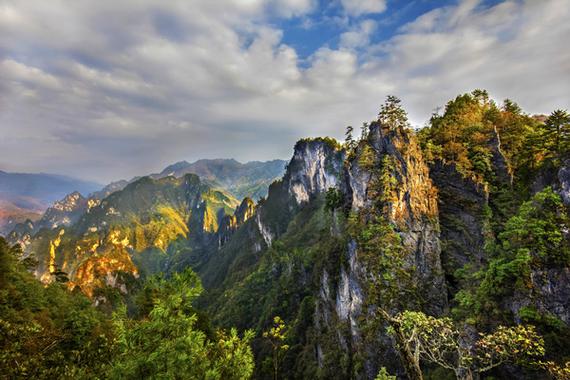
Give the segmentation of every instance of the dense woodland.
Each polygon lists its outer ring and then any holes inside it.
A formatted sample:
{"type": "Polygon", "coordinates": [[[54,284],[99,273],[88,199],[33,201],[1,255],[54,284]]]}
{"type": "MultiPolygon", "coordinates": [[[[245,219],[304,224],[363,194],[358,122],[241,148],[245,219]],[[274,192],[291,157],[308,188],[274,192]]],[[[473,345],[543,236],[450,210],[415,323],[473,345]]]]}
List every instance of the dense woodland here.
{"type": "MultiPolygon", "coordinates": [[[[131,255],[152,254],[148,247],[159,239],[161,256],[138,266],[141,274],[125,273],[126,292],[104,283],[89,283],[89,290],[60,265],[49,270],[50,281],[41,282],[34,274],[42,257],[0,237],[0,378],[221,379],[370,378],[371,367],[377,379],[465,379],[488,378],[570,379],[570,326],[557,315],[546,311],[536,276],[554,276],[567,282],[570,265],[570,213],[561,194],[557,173],[570,162],[570,114],[557,109],[548,116],[529,116],[511,99],[497,105],[483,89],[451,99],[442,111],[433,114],[426,127],[413,131],[398,98],[388,96],[376,120],[363,125],[359,134],[349,126],[344,144],[326,137],[318,140],[334,153],[329,170],[336,170],[333,163],[371,173],[366,195],[370,201],[357,210],[348,206],[343,186],[331,187],[300,207],[291,208],[281,180],[274,183],[256,211],[274,233],[264,249],[250,251],[255,217],[239,226],[238,215],[223,222],[209,211],[211,229],[233,231],[229,238],[185,238],[194,227],[191,214],[180,214],[178,205],[170,207],[149,224],[138,218],[126,236],[140,236],[131,255]],[[427,204],[421,218],[396,208],[398,190],[411,169],[400,166],[400,155],[410,162],[424,162],[430,176],[444,169],[472,187],[482,200],[466,204],[458,199],[458,208],[475,209],[473,223],[480,227],[478,249],[453,240],[450,230],[470,236],[460,220],[443,213],[454,198],[443,186],[421,188],[424,193],[447,201],[438,206],[427,204]],[[325,325],[316,318],[329,291],[322,277],[341,288],[350,260],[351,243],[358,250],[361,273],[362,309],[358,322],[348,322],[335,317],[325,325]],[[398,221],[416,218],[440,235],[441,268],[419,273],[403,238],[409,226],[398,221]],[[400,154],[378,154],[371,131],[381,129],[400,154]],[[352,334],[351,323],[359,325],[359,339],[337,339],[352,334]],[[152,228],[170,233],[153,235],[152,228]]],[[[236,205],[219,192],[209,196],[227,209],[236,205]]],[[[147,188],[156,182],[149,180],[126,189],[147,188]]],[[[42,231],[48,240],[60,232],[42,231]]],[[[293,159],[286,177],[297,170],[293,159]]],[[[69,239],[68,247],[80,244],[69,239]]]]}

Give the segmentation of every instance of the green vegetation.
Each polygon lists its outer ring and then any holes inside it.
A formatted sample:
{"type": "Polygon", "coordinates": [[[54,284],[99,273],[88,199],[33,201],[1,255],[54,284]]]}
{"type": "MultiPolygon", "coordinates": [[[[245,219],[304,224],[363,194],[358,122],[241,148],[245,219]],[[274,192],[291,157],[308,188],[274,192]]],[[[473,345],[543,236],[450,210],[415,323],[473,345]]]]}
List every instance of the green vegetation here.
{"type": "Polygon", "coordinates": [[[231,329],[229,333],[221,331],[216,332],[213,337],[208,337],[207,331],[199,330],[199,317],[191,304],[202,290],[198,277],[189,269],[181,273],[174,274],[170,280],[160,279],[152,285],[153,295],[152,300],[153,306],[148,315],[139,320],[128,319],[123,311],[122,315],[115,318],[119,353],[114,358],[109,377],[119,379],[164,378],[211,379],[245,379],[250,377],[254,367],[252,354],[248,344],[252,337],[252,332],[246,332],[243,339],[239,338],[236,329],[231,329]]]}
{"type": "Polygon", "coordinates": [[[430,121],[430,125],[418,133],[427,160],[442,160],[447,163],[455,164],[459,172],[478,183],[489,185],[495,183],[498,169],[493,165],[493,157],[500,152],[506,157],[509,173],[517,175],[525,181],[546,161],[545,148],[547,137],[543,132],[540,121],[524,114],[515,102],[507,99],[501,108],[491,100],[485,90],[476,90],[469,94],[461,95],[447,104],[442,115],[434,114],[430,121]]]}
{"type": "Polygon", "coordinates": [[[31,378],[42,379],[65,378],[98,378],[102,377],[115,352],[113,331],[111,321],[102,313],[91,306],[91,301],[78,292],[69,292],[64,284],[57,281],[45,288],[29,271],[26,265],[29,261],[19,261],[21,250],[10,246],[0,237],[0,373],[7,378],[31,378]]]}
{"type": "Polygon", "coordinates": [[[286,328],[285,324],[279,316],[275,316],[273,320],[274,325],[267,331],[263,332],[262,336],[268,340],[271,345],[273,353],[271,358],[273,367],[273,379],[277,380],[279,371],[283,356],[284,352],[288,350],[289,346],[287,344],[283,344],[286,338],[286,328]]]}
{"type": "Polygon", "coordinates": [[[349,126],[344,146],[332,138],[301,139],[297,148],[311,148],[309,141],[325,143],[325,168],[342,167],[365,185],[348,189],[341,175],[338,187],[311,196],[310,202],[298,205],[291,196],[288,180],[304,166],[293,160],[284,179],[273,183],[252,217],[223,236],[217,233],[223,216],[233,213],[238,203],[233,197],[211,188],[194,175],[156,180],[144,177],[106,198],[72,226],[38,232],[23,258],[22,252],[0,239],[0,373],[9,378],[202,378],[206,379],[281,378],[373,378],[391,380],[406,373],[409,379],[475,378],[484,373],[494,377],[534,375],[568,379],[570,354],[570,329],[563,314],[567,312],[564,295],[570,261],[570,214],[559,194],[558,171],[570,153],[570,116],[560,109],[545,118],[528,116],[508,98],[500,107],[481,89],[449,101],[442,114],[434,114],[426,128],[414,133],[399,99],[389,95],[375,122],[363,124],[359,138],[349,126]],[[349,203],[358,190],[364,198],[358,209],[349,203]],[[36,280],[29,270],[36,269],[47,286],[36,280]],[[443,275],[439,266],[439,244],[442,248],[443,275]],[[445,299],[444,275],[449,291],[448,306],[445,299]],[[444,204],[444,195],[457,204],[444,204]],[[549,292],[560,292],[554,300],[549,292]]]}
{"type": "Polygon", "coordinates": [[[556,267],[568,267],[570,263],[570,240],[566,231],[570,228],[570,221],[568,211],[557,194],[551,188],[547,188],[541,192],[537,193],[531,200],[522,204],[517,214],[508,220],[504,227],[504,231],[499,234],[497,244],[488,248],[492,251],[492,258],[486,267],[473,275],[473,279],[478,285],[473,289],[468,289],[458,292],[457,297],[460,307],[455,311],[459,314],[488,318],[492,317],[501,320],[510,320],[509,316],[501,316],[504,312],[498,303],[505,297],[521,291],[526,293],[533,286],[531,276],[532,271],[540,268],[545,269],[556,267]]]}
{"type": "Polygon", "coordinates": [[[193,308],[192,303],[202,290],[198,277],[189,269],[166,280],[162,276],[152,277],[136,297],[136,318],[128,317],[124,306],[113,317],[94,307],[91,301],[79,292],[71,292],[59,280],[45,287],[28,271],[29,260],[19,260],[20,250],[9,246],[0,237],[0,373],[7,378],[29,378],[44,379],[63,378],[86,379],[109,378],[245,379],[250,377],[254,367],[252,354],[249,343],[253,336],[247,331],[241,339],[234,328],[227,332],[212,329],[206,318],[193,308]]]}
{"type": "Polygon", "coordinates": [[[537,362],[544,354],[544,342],[541,336],[536,333],[534,327],[520,325],[513,327],[500,326],[493,333],[483,334],[472,344],[467,337],[468,332],[456,326],[450,318],[435,318],[420,312],[405,311],[393,318],[389,330],[390,335],[399,336],[398,344],[405,344],[405,351],[412,353],[408,357],[412,359],[416,367],[420,367],[420,359],[437,365],[443,368],[453,371],[457,379],[473,379],[476,374],[488,371],[507,362],[516,362],[524,365],[537,362]]]}

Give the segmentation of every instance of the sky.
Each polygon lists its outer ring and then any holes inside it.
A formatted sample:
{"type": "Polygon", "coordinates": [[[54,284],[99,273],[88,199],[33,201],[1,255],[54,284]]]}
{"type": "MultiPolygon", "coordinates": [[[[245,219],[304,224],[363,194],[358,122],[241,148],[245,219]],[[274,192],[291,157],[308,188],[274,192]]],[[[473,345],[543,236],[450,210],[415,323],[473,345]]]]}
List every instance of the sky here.
{"type": "Polygon", "coordinates": [[[176,161],[206,158],[234,158],[243,162],[251,160],[289,159],[294,143],[300,138],[326,135],[341,139],[346,126],[373,120],[387,94],[400,97],[413,125],[421,128],[434,111],[459,94],[484,87],[495,100],[514,99],[527,113],[549,113],[556,108],[570,109],[570,5],[568,0],[223,0],[49,0],[0,0],[0,169],[5,171],[58,173],[106,183],[110,181],[155,172],[176,161]]]}

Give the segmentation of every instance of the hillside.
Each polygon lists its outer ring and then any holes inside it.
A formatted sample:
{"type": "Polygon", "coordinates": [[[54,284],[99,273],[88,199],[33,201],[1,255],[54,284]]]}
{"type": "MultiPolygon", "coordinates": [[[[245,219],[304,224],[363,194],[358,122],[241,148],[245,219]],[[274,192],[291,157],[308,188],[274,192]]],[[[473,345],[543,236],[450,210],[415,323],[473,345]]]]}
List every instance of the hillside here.
{"type": "MultiPolygon", "coordinates": [[[[254,378],[267,379],[278,373],[282,378],[373,379],[379,373],[390,373],[404,379],[470,379],[488,375],[497,378],[543,379],[547,376],[564,379],[570,358],[570,138],[570,119],[548,118],[544,121],[526,114],[510,100],[499,106],[482,90],[451,99],[441,113],[433,115],[426,129],[412,130],[398,98],[388,96],[376,120],[364,124],[360,137],[353,137],[349,128],[344,145],[329,137],[299,140],[283,176],[270,185],[267,196],[256,203],[246,196],[241,202],[227,192],[212,187],[213,179],[227,174],[223,169],[203,169],[206,181],[194,174],[184,174],[186,162],[171,166],[161,178],[143,177],[89,205],[77,194],[44,216],[44,221],[60,219],[62,210],[69,219],[68,224],[23,225],[10,236],[11,242],[22,244],[24,257],[44,284],[63,283],[66,288],[87,295],[102,310],[114,310],[124,302],[134,320],[152,321],[169,307],[155,300],[163,285],[159,272],[176,279],[191,268],[200,278],[205,290],[192,304],[200,328],[208,334],[206,326],[248,332],[255,361],[254,378]],[[86,209],[73,218],[76,204],[86,209]],[[164,308],[149,314],[154,304],[164,308]]],[[[178,308],[173,315],[185,315],[178,308]]]]}
{"type": "Polygon", "coordinates": [[[224,189],[239,199],[247,197],[257,200],[267,195],[267,188],[273,181],[279,178],[283,175],[286,162],[282,160],[274,160],[265,162],[253,161],[244,164],[232,159],[204,159],[189,163],[185,161],[178,162],[165,168],[160,174],[150,175],[155,178],[160,178],[171,175],[176,177],[180,177],[186,174],[192,173],[197,175],[202,179],[211,183],[213,187],[224,189]]]}

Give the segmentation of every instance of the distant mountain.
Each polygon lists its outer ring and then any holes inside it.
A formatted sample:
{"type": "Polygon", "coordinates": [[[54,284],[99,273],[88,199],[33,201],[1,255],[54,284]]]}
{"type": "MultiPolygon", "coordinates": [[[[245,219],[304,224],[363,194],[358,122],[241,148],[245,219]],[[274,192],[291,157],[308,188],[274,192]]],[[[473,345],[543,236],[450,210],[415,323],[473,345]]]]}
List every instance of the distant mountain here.
{"type": "Polygon", "coordinates": [[[58,267],[70,275],[70,285],[78,286],[89,295],[102,286],[119,284],[114,272],[124,272],[137,276],[141,273],[155,273],[181,261],[195,263],[204,259],[203,246],[217,246],[220,225],[225,233],[230,233],[232,228],[251,216],[253,203],[250,199],[240,203],[236,199],[222,191],[212,189],[195,175],[187,174],[180,178],[169,176],[159,179],[143,177],[99,201],[94,198],[87,199],[76,193],[71,194],[48,209],[41,220],[36,223],[21,223],[8,235],[11,242],[20,242],[25,248],[26,254],[33,253],[38,261],[37,275],[45,281],[50,281],[52,274],[58,267]]]}
{"type": "Polygon", "coordinates": [[[0,234],[5,233],[14,225],[27,219],[35,220],[39,218],[49,205],[71,193],[76,191],[82,194],[86,195],[102,188],[102,185],[65,176],[41,173],[37,174],[25,173],[11,173],[0,171],[0,234]]]}
{"type": "Polygon", "coordinates": [[[269,185],[275,180],[281,178],[285,171],[286,160],[275,160],[263,162],[257,161],[248,162],[244,164],[232,159],[203,159],[192,163],[185,161],[181,161],[167,167],[160,173],[152,175],[153,178],[162,178],[166,176],[174,176],[178,178],[190,173],[198,175],[203,180],[209,182],[212,186],[226,190],[239,199],[246,197],[250,197],[256,200],[266,196],[269,185]]]}

